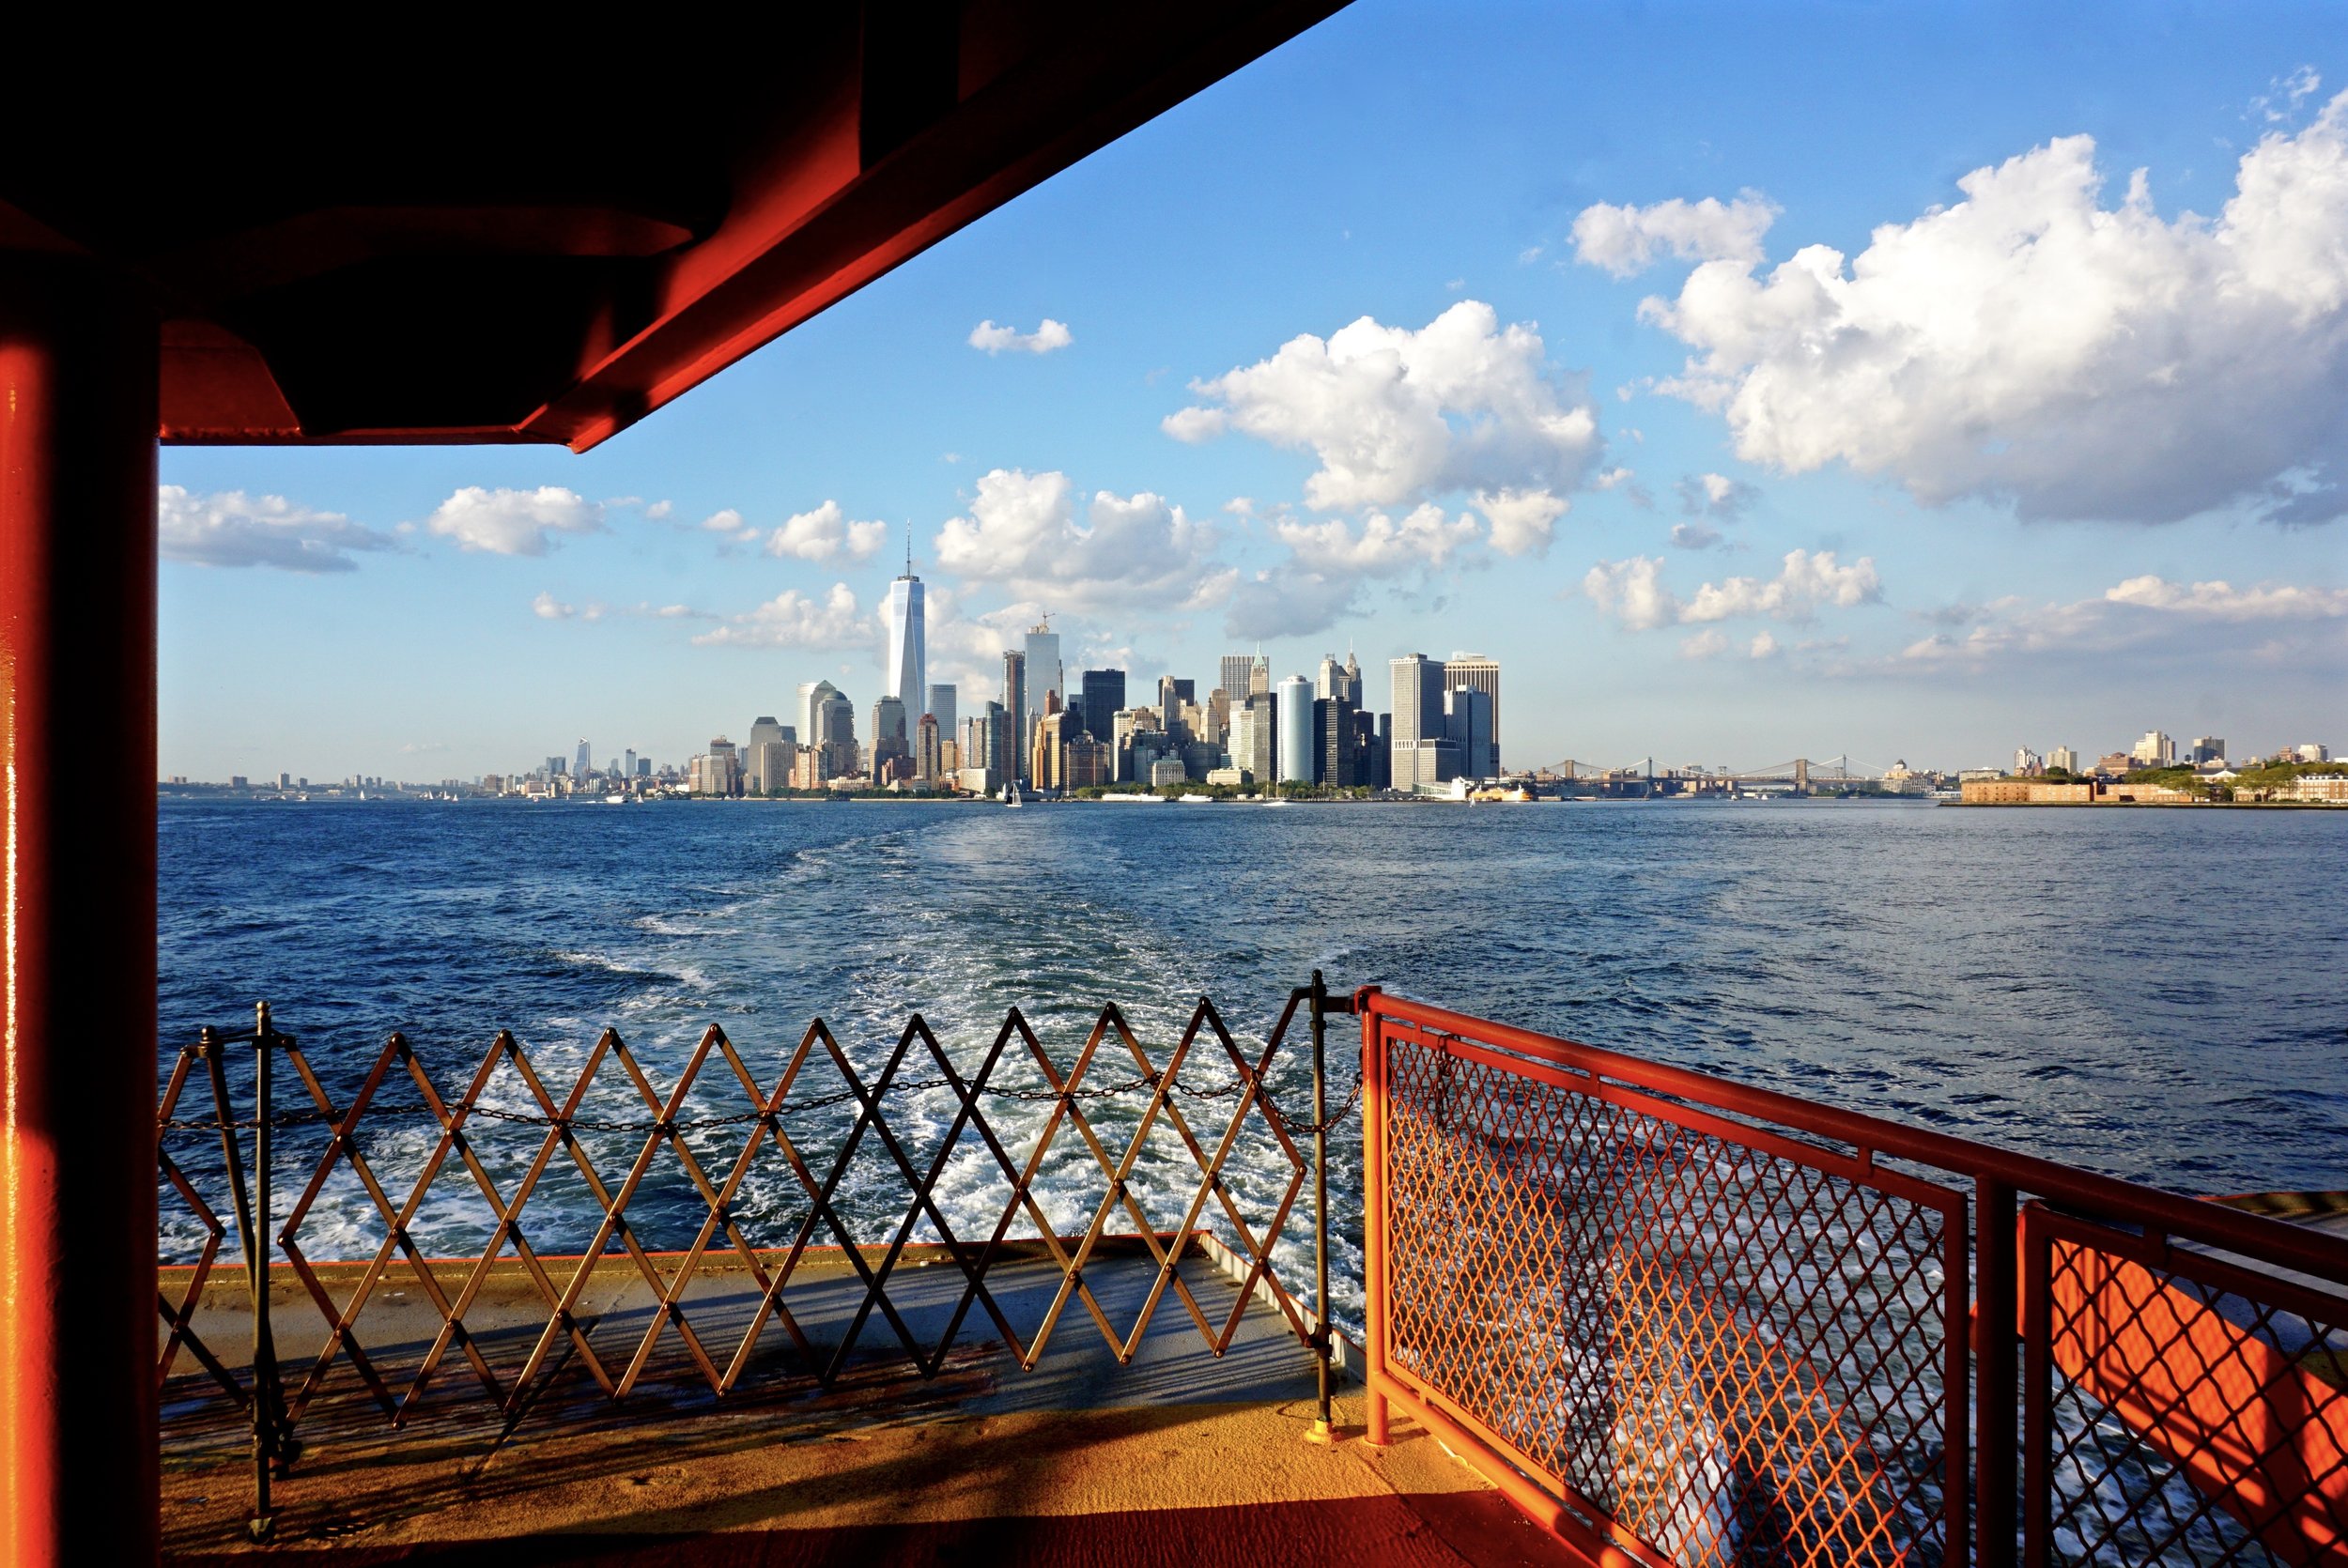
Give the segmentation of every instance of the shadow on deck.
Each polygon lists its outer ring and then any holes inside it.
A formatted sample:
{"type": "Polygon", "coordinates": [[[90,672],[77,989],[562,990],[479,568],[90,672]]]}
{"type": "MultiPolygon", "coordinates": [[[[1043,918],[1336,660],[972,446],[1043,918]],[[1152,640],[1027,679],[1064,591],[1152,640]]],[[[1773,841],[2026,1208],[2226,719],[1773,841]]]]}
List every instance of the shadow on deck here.
{"type": "MultiPolygon", "coordinates": [[[[1170,1291],[1129,1365],[1121,1367],[1079,1303],[1071,1301],[1037,1370],[1024,1373],[976,1309],[937,1377],[921,1379],[877,1313],[835,1387],[819,1389],[779,1326],[768,1329],[737,1391],[718,1400],[673,1330],[666,1330],[627,1402],[607,1400],[573,1354],[508,1432],[470,1368],[453,1351],[402,1428],[394,1430],[348,1365],[340,1362],[299,1424],[302,1449],[278,1488],[275,1559],[330,1558],[340,1568],[380,1562],[884,1564],[964,1561],[1201,1564],[1348,1560],[1397,1565],[1565,1561],[1563,1551],[1429,1437],[1402,1423],[1383,1452],[1361,1443],[1359,1389],[1342,1389],[1336,1447],[1306,1442],[1314,1412],[1313,1364],[1275,1309],[1253,1301],[1227,1354],[1213,1357],[1170,1291]]],[[[196,1565],[243,1554],[251,1495],[250,1433],[215,1385],[180,1376],[165,1390],[163,1515],[167,1561],[196,1565]]],[[[483,1355],[502,1379],[523,1364],[547,1312],[518,1268],[497,1271],[465,1318],[483,1355]]],[[[367,1348],[395,1390],[414,1372],[440,1321],[412,1280],[392,1275],[369,1305],[367,1348]]],[[[651,1326],[654,1298],[624,1257],[599,1265],[581,1312],[596,1352],[618,1370],[651,1326]]],[[[760,1300],[748,1272],[709,1260],[696,1275],[683,1303],[720,1365],[760,1300]]],[[[819,1350],[838,1344],[863,1290],[843,1261],[803,1265],[789,1293],[793,1311],[819,1350]]],[[[949,1263],[908,1264],[890,1281],[890,1294],[914,1337],[933,1344],[950,1315],[963,1278],[949,1263]]],[[[1095,1258],[1085,1277],[1120,1330],[1137,1315],[1156,1268],[1135,1250],[1095,1258]]],[[[997,1264],[988,1285],[1023,1332],[1042,1318],[1060,1276],[1048,1262],[997,1264]]],[[[275,1283],[279,1350],[292,1387],[324,1343],[317,1316],[287,1277],[275,1283]]],[[[249,1312],[240,1280],[208,1288],[196,1327],[209,1344],[237,1345],[249,1312]]],[[[1182,1275],[1217,1326],[1236,1302],[1236,1286],[1212,1268],[1186,1261],[1182,1275]]]]}

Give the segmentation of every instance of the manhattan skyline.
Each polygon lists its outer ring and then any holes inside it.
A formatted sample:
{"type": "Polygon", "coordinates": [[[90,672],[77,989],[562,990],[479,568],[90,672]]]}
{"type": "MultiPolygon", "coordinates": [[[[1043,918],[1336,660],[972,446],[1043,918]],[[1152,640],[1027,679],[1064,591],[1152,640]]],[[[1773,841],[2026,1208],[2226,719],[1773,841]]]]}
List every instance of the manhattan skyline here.
{"type": "Polygon", "coordinates": [[[2282,738],[2339,731],[2348,582],[2332,496],[2348,344],[2348,264],[2311,241],[2341,231],[2348,63],[2322,9],[2286,7],[2219,18],[2139,7],[2119,26],[1974,7],[1910,16],[1795,7],[1762,19],[1701,6],[1665,16],[1366,5],[1339,17],[948,241],[597,452],[169,449],[164,454],[163,772],[471,775],[512,767],[516,735],[610,734],[668,758],[705,746],[710,715],[787,714],[798,684],[828,677],[865,711],[918,657],[922,684],[996,691],[1005,651],[1048,613],[1066,672],[1120,668],[1137,695],[1259,641],[1280,677],[1351,645],[1366,666],[1474,647],[1509,668],[1509,761],[1688,756],[1740,764],[1795,749],[1961,761],[2009,754],[2018,740],[2165,730],[2282,738]],[[1857,370],[1808,378],[1765,324],[1794,319],[1874,346],[1857,370]],[[908,549],[927,588],[927,647],[890,650],[885,610],[908,549]],[[1971,401],[1869,392],[1883,385],[1965,387],[1971,401]],[[1959,325],[1917,314],[1928,270],[1959,325]],[[2168,358],[2136,365],[2112,345],[2158,339],[2168,358]],[[1802,83],[1805,117],[1771,113],[1802,83]]]}

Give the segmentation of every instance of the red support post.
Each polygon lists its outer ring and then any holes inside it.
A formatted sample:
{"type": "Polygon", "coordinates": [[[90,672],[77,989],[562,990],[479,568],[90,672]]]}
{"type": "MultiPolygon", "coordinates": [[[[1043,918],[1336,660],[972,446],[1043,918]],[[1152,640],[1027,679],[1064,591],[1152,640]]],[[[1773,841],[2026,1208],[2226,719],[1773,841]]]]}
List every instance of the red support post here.
{"type": "Polygon", "coordinates": [[[158,1545],[155,1045],[156,436],[159,339],[155,315],[131,291],[72,255],[0,252],[0,1565],[153,1561],[158,1545]]]}
{"type": "Polygon", "coordinates": [[[1365,1260],[1366,1442],[1382,1448],[1390,1442],[1388,1400],[1381,1382],[1385,1371],[1386,1250],[1383,1230],[1386,1201],[1383,1150],[1387,1108],[1375,986],[1357,991],[1354,1004],[1362,1024],[1361,1103],[1364,1177],[1363,1234],[1365,1260]]]}

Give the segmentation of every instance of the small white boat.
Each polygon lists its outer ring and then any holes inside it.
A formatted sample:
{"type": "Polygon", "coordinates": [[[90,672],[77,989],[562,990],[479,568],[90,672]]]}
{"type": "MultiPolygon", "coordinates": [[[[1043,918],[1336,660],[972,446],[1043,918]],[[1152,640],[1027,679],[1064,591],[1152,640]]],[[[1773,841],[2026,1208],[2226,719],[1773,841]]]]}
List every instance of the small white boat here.
{"type": "Polygon", "coordinates": [[[610,806],[620,806],[627,804],[628,798],[625,793],[611,793],[603,797],[603,804],[610,806]]]}
{"type": "Polygon", "coordinates": [[[1022,807],[1024,803],[1016,783],[1014,781],[1007,790],[1006,806],[1015,808],[1022,807]]]}

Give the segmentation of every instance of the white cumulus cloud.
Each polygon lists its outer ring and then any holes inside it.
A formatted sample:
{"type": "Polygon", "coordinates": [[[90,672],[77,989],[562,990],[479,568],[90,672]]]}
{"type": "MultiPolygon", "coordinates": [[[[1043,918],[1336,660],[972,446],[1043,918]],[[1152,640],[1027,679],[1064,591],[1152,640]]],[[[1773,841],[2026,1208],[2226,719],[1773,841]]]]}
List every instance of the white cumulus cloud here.
{"type": "Polygon", "coordinates": [[[1882,585],[1872,557],[1843,566],[1831,551],[1813,552],[1798,548],[1787,553],[1774,577],[1736,576],[1702,584],[1691,597],[1682,600],[1663,584],[1661,557],[1634,557],[1594,564],[1583,579],[1583,592],[1604,613],[1616,618],[1626,629],[1644,630],[1677,623],[1708,623],[1735,618],[1764,617],[1787,621],[1807,621],[1822,607],[1848,607],[1878,601],[1882,585]]]}
{"type": "Polygon", "coordinates": [[[1311,451],[1321,465],[1305,483],[1305,500],[1316,510],[1411,504],[1450,491],[1569,490],[1581,481],[1603,450],[1593,407],[1583,392],[1551,376],[1541,337],[1530,323],[1501,327],[1491,305],[1463,300],[1421,330],[1385,326],[1365,315],[1325,340],[1306,333],[1290,340],[1269,359],[1192,385],[1203,401],[1166,417],[1162,426],[1177,438],[1197,442],[1232,429],[1283,448],[1311,451]]]}
{"type": "Polygon", "coordinates": [[[872,621],[860,612],[855,593],[845,583],[836,583],[821,596],[810,596],[790,589],[754,609],[691,638],[696,645],[836,650],[867,647],[878,634],[872,621]]]}
{"type": "Polygon", "coordinates": [[[1569,502],[1545,489],[1479,492],[1475,499],[1490,523],[1490,542],[1493,549],[1509,557],[1545,556],[1553,539],[1555,522],[1568,511],[1569,502]]]}
{"type": "Polygon", "coordinates": [[[1676,300],[1647,300],[1641,313],[1694,349],[1684,374],[1658,388],[1725,415],[1739,457],[1796,473],[1835,463],[1895,479],[1926,505],[1970,497],[2009,501],[2023,517],[2167,521],[2237,503],[2283,522],[2323,522],[2348,510],[2337,475],[2348,449],[2348,94],[2340,95],[2301,131],[2271,131],[2238,161],[2234,192],[2217,216],[2161,217],[2140,169],[2116,207],[2105,207],[2091,137],[2061,138],[1960,179],[1963,201],[1877,228],[1856,259],[1815,244],[1762,275],[1756,258],[1713,259],[1694,268],[1676,300]]]}
{"type": "Polygon", "coordinates": [[[1712,196],[1692,203],[1677,198],[1646,207],[1598,204],[1582,210],[1571,228],[1578,261],[1603,269],[1617,277],[1630,277],[1664,255],[1690,260],[1757,264],[1762,258],[1762,239],[1781,210],[1755,192],[1747,192],[1726,204],[1712,196]]]}
{"type": "Polygon", "coordinates": [[[559,600],[549,592],[542,591],[533,602],[533,613],[539,618],[548,620],[564,620],[573,618],[578,612],[576,607],[559,600]]]}
{"type": "Polygon", "coordinates": [[[1104,489],[1093,494],[1079,512],[1076,490],[1066,473],[995,469],[980,479],[968,514],[945,522],[932,546],[940,569],[968,580],[999,583],[1055,610],[1078,610],[1119,603],[1190,603],[1212,574],[1208,568],[1215,538],[1212,524],[1188,517],[1183,509],[1149,491],[1123,497],[1104,489]]]}
{"type": "Polygon", "coordinates": [[[992,355],[1011,351],[1042,355],[1070,346],[1074,343],[1073,334],[1067,325],[1046,316],[1033,333],[1024,333],[1010,326],[999,326],[988,318],[974,328],[966,340],[969,346],[992,355]]]}
{"type": "Polygon", "coordinates": [[[888,537],[888,525],[878,520],[849,520],[837,501],[828,499],[813,510],[791,515],[770,534],[765,546],[765,553],[778,558],[825,561],[842,556],[855,561],[867,561],[877,553],[888,537]]]}
{"type": "Polygon", "coordinates": [[[555,535],[602,531],[604,508],[565,487],[549,485],[532,490],[466,486],[456,491],[425,519],[425,528],[433,534],[454,539],[465,550],[511,555],[543,555],[555,535]]]}
{"type": "Polygon", "coordinates": [[[313,509],[274,495],[254,496],[240,490],[198,495],[178,484],[162,484],[158,491],[159,551],[164,560],[224,567],[263,566],[311,574],[354,571],[353,552],[396,549],[396,541],[338,514],[313,509]]]}
{"type": "Polygon", "coordinates": [[[1381,513],[1371,513],[1357,529],[1340,518],[1311,522],[1282,518],[1273,530],[1305,570],[1332,576],[1386,576],[1408,571],[1444,565],[1456,551],[1481,539],[1481,529],[1472,514],[1448,518],[1442,508],[1428,502],[1398,520],[1381,513]]]}

